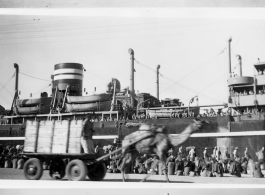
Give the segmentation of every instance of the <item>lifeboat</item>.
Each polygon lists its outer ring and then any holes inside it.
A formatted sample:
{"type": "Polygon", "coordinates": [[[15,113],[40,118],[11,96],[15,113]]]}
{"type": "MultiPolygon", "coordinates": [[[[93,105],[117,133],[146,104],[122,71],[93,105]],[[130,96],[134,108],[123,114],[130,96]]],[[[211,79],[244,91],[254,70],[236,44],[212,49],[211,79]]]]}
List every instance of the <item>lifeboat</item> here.
{"type": "Polygon", "coordinates": [[[102,102],[87,103],[83,104],[72,104],[66,103],[66,110],[69,112],[80,112],[84,111],[82,112],[89,111],[109,111],[111,108],[111,101],[106,101],[102,102]]]}
{"type": "Polygon", "coordinates": [[[52,98],[53,97],[48,97],[46,98],[27,99],[17,99],[16,101],[16,105],[19,107],[34,107],[38,105],[45,106],[47,106],[51,104],[52,98]]]}
{"type": "Polygon", "coordinates": [[[112,94],[108,93],[101,93],[103,94],[98,94],[87,96],[67,96],[67,103],[71,104],[75,103],[73,104],[84,104],[88,103],[103,102],[111,100],[112,96],[112,94]]]}
{"type": "Polygon", "coordinates": [[[41,106],[25,107],[14,107],[14,108],[16,115],[23,115],[38,114],[49,114],[50,112],[50,105],[45,105],[47,106],[41,106]]]}

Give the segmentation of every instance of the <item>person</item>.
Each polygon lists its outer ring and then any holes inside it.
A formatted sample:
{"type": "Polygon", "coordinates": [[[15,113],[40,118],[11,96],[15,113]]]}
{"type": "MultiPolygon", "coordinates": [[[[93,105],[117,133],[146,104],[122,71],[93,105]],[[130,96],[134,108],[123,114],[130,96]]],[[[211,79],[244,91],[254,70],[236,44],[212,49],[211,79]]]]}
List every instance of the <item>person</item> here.
{"type": "Polygon", "coordinates": [[[244,152],[244,157],[247,158],[249,157],[248,150],[247,146],[244,152]]]}
{"type": "Polygon", "coordinates": [[[175,160],[175,175],[179,176],[183,175],[184,167],[184,163],[181,157],[181,155],[178,155],[176,159],[175,160]]]}
{"type": "Polygon", "coordinates": [[[242,160],[241,164],[242,170],[242,174],[247,174],[248,160],[245,156],[242,160]]]}
{"type": "Polygon", "coordinates": [[[128,116],[128,105],[126,101],[123,105],[122,109],[123,111],[123,116],[126,120],[128,116]]]}
{"type": "Polygon", "coordinates": [[[208,158],[207,149],[207,147],[206,147],[203,153],[203,158],[206,159],[208,158]]]}
{"type": "Polygon", "coordinates": [[[168,175],[172,175],[174,174],[175,166],[175,157],[173,156],[173,152],[172,148],[168,151],[169,157],[167,159],[166,164],[168,168],[168,175]]]}
{"type": "Polygon", "coordinates": [[[189,152],[190,160],[193,161],[194,161],[195,157],[196,157],[195,148],[196,147],[192,147],[189,152]]]}
{"type": "Polygon", "coordinates": [[[225,148],[224,154],[223,157],[223,161],[224,173],[229,173],[228,166],[228,165],[230,162],[230,154],[228,152],[228,148],[225,148]]]}
{"type": "Polygon", "coordinates": [[[216,158],[216,154],[217,146],[215,146],[213,151],[212,158],[216,158]]]}
{"type": "Polygon", "coordinates": [[[258,178],[263,178],[264,176],[261,170],[261,167],[259,162],[256,162],[253,166],[253,177],[258,178]]]}
{"type": "Polygon", "coordinates": [[[235,151],[234,149],[233,154],[234,159],[237,159],[239,157],[238,152],[238,147],[235,147],[235,151]]]}
{"type": "Polygon", "coordinates": [[[258,162],[259,164],[263,164],[264,162],[264,147],[262,147],[262,149],[256,153],[256,154],[258,158],[258,162]]]}
{"type": "Polygon", "coordinates": [[[220,147],[216,149],[216,154],[215,154],[217,162],[218,161],[219,161],[221,157],[221,154],[220,147]]]}
{"type": "Polygon", "coordinates": [[[94,154],[95,151],[93,143],[93,139],[92,137],[94,132],[95,132],[93,128],[94,124],[90,122],[89,118],[87,118],[83,123],[83,127],[81,137],[81,144],[83,148],[84,152],[84,153],[89,154],[94,154]]]}
{"type": "Polygon", "coordinates": [[[97,145],[95,149],[95,153],[98,154],[99,154],[99,146],[97,145]]]}
{"type": "Polygon", "coordinates": [[[231,175],[233,175],[235,177],[241,177],[241,169],[242,171],[241,162],[240,164],[241,159],[237,157],[236,156],[235,160],[231,165],[231,175]]]}
{"type": "Polygon", "coordinates": [[[183,149],[181,145],[178,152],[179,155],[182,155],[183,153],[183,149]]]}

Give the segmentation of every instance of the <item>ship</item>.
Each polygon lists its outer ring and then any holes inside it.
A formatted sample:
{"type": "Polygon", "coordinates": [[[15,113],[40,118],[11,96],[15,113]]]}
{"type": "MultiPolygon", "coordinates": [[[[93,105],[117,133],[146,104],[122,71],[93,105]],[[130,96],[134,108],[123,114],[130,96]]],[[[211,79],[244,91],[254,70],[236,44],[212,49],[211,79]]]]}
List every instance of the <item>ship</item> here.
{"type": "MultiPolygon", "coordinates": [[[[178,134],[195,119],[209,120],[210,124],[205,126],[202,130],[192,135],[182,147],[195,146],[198,154],[202,154],[205,147],[210,150],[217,146],[223,152],[226,148],[231,155],[236,146],[240,154],[243,156],[246,147],[251,158],[256,159],[255,153],[261,149],[264,145],[265,137],[265,121],[264,117],[265,101],[265,62],[254,63],[255,73],[254,77],[242,76],[242,70],[241,57],[238,55],[239,65],[239,71],[236,75],[231,68],[230,49],[231,39],[228,40],[228,60],[227,96],[228,102],[222,105],[190,106],[191,101],[196,100],[196,96],[192,98],[188,106],[184,106],[178,98],[161,100],[159,98],[159,70],[160,66],[157,66],[157,95],[156,97],[148,93],[135,93],[134,88],[134,53],[133,49],[129,49],[131,69],[130,84],[129,88],[121,89],[121,85],[118,79],[114,78],[107,84],[106,93],[96,94],[88,96],[82,96],[83,86],[83,77],[84,65],[77,63],[62,63],[54,65],[54,73],[52,77],[52,96],[47,98],[47,94],[43,93],[39,99],[19,99],[18,92],[18,79],[16,79],[16,92],[10,114],[1,118],[0,133],[0,142],[4,145],[10,144],[15,145],[17,144],[22,145],[24,141],[25,129],[26,120],[38,121],[45,120],[75,120],[89,118],[94,124],[95,133],[93,137],[95,145],[102,147],[107,144],[119,145],[124,136],[136,131],[142,123],[149,123],[166,126],[169,134],[178,134]],[[219,106],[218,110],[212,110],[214,115],[201,115],[200,112],[205,107],[213,107],[219,106]]],[[[18,65],[14,64],[16,71],[16,75],[18,75],[18,65]]],[[[174,147],[173,154],[176,154],[178,149],[174,147]]]]}

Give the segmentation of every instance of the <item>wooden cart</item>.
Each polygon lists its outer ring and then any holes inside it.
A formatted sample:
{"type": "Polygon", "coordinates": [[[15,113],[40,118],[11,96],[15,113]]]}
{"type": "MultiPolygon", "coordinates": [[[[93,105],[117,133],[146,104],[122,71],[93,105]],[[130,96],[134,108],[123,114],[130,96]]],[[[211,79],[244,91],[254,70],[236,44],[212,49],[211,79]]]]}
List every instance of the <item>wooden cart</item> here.
{"type": "Polygon", "coordinates": [[[89,154],[81,153],[82,148],[80,142],[82,130],[84,126],[84,121],[80,120],[67,120],[63,121],[26,121],[25,140],[22,156],[28,159],[24,165],[24,174],[27,179],[33,180],[37,180],[41,178],[43,173],[43,164],[45,163],[49,168],[49,173],[52,178],[57,179],[62,179],[66,174],[69,180],[79,181],[84,180],[87,175],[92,181],[100,181],[105,177],[106,171],[106,167],[104,163],[104,158],[97,154],[89,154]]]}
{"type": "Polygon", "coordinates": [[[100,156],[96,154],[59,154],[37,153],[23,153],[22,155],[29,158],[24,165],[24,174],[27,179],[32,180],[37,180],[41,178],[43,174],[43,163],[45,163],[49,169],[49,174],[52,178],[57,179],[62,179],[66,175],[69,180],[74,181],[80,181],[85,180],[86,176],[88,176],[90,180],[95,181],[100,181],[104,179],[106,172],[106,167],[103,160],[97,161],[97,158],[100,158],[100,156]]]}

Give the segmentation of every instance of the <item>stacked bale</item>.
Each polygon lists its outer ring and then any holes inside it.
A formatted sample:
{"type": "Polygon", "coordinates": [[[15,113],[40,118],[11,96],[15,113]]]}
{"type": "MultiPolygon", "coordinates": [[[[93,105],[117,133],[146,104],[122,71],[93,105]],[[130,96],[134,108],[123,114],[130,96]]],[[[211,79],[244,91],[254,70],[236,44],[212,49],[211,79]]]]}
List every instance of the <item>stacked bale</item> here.
{"type": "Polygon", "coordinates": [[[63,120],[65,121],[55,121],[54,130],[53,138],[52,153],[67,153],[68,145],[68,141],[69,125],[69,121],[67,120],[63,120]]]}
{"type": "Polygon", "coordinates": [[[81,147],[80,140],[83,127],[83,121],[81,120],[72,120],[70,123],[69,141],[68,152],[69,153],[81,153],[81,147]]]}
{"type": "Polygon", "coordinates": [[[54,126],[54,121],[41,121],[39,124],[39,132],[38,139],[37,152],[40,153],[51,153],[52,149],[53,136],[54,126]]]}
{"type": "Polygon", "coordinates": [[[36,152],[36,148],[38,135],[38,130],[39,122],[33,121],[27,121],[26,124],[25,138],[24,147],[24,152],[36,152]]]}

